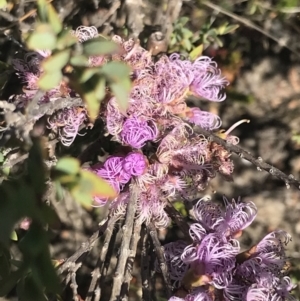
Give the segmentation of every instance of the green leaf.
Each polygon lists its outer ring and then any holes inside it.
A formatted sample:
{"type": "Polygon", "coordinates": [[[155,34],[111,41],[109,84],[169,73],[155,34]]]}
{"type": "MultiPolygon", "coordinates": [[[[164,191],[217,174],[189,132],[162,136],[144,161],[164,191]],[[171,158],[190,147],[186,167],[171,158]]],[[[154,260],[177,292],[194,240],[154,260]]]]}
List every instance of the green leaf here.
{"type": "Polygon", "coordinates": [[[203,44],[200,44],[200,45],[196,47],[190,52],[189,56],[192,61],[196,60],[196,59],[202,55],[203,51],[203,44]]]}
{"type": "Polygon", "coordinates": [[[129,94],[131,87],[131,82],[129,81],[130,80],[125,78],[116,83],[112,83],[111,82],[110,87],[117,100],[118,105],[120,109],[125,114],[128,108],[129,94]]]}
{"type": "Polygon", "coordinates": [[[56,34],[60,33],[62,31],[63,27],[62,23],[59,17],[59,16],[52,5],[51,4],[47,4],[48,8],[48,20],[52,28],[56,34]]]}
{"type": "Polygon", "coordinates": [[[76,67],[87,67],[89,66],[89,62],[87,57],[83,55],[75,55],[77,56],[72,56],[70,60],[70,64],[76,67]]]}
{"type": "Polygon", "coordinates": [[[10,236],[11,240],[16,241],[18,241],[18,237],[16,231],[13,231],[11,234],[11,238],[10,236]]]}
{"type": "Polygon", "coordinates": [[[33,188],[36,193],[41,194],[44,192],[45,187],[46,173],[45,175],[46,170],[44,165],[45,153],[44,147],[45,147],[44,143],[42,143],[40,139],[34,137],[32,146],[29,153],[28,162],[28,175],[30,179],[30,184],[31,188],[33,188]]]}
{"type": "Polygon", "coordinates": [[[91,39],[82,43],[83,47],[83,53],[88,56],[99,55],[103,55],[115,53],[120,49],[119,45],[111,41],[108,41],[101,37],[96,37],[98,38],[91,39]]]}
{"type": "Polygon", "coordinates": [[[35,280],[32,275],[33,274],[30,274],[18,283],[17,291],[18,289],[18,295],[21,297],[20,300],[25,301],[39,300],[40,301],[46,301],[48,300],[45,295],[43,291],[43,288],[39,282],[35,281],[35,280]]]}
{"type": "Polygon", "coordinates": [[[101,101],[99,101],[94,91],[85,91],[87,92],[83,92],[82,97],[87,106],[88,114],[92,122],[93,121],[98,117],[98,114],[100,106],[101,101]]]}
{"type": "Polygon", "coordinates": [[[106,63],[103,67],[102,65],[101,72],[111,81],[116,82],[123,79],[123,78],[128,77],[129,79],[130,69],[126,64],[119,62],[111,62],[107,64],[106,63]]]}
{"type": "Polygon", "coordinates": [[[47,237],[44,229],[38,223],[32,222],[28,230],[24,236],[20,241],[18,245],[20,249],[24,256],[24,259],[27,258],[33,259],[34,258],[44,251],[45,247],[46,245],[47,247],[47,237]]]}
{"type": "Polygon", "coordinates": [[[181,42],[182,45],[186,51],[190,51],[192,47],[192,45],[190,41],[191,40],[185,39],[184,38],[181,42]]]}
{"type": "Polygon", "coordinates": [[[193,32],[186,28],[183,28],[182,31],[181,31],[184,38],[187,39],[191,38],[193,36],[193,32]]]}
{"type": "MultiPolygon", "coordinates": [[[[94,92],[99,102],[99,107],[101,103],[101,102],[104,98],[106,94],[106,87],[105,82],[106,84],[105,78],[101,77],[98,81],[98,82],[95,86],[94,92]]],[[[98,109],[99,111],[99,108],[98,109]]]]}
{"type": "Polygon", "coordinates": [[[178,22],[180,24],[183,26],[187,24],[186,23],[189,21],[189,17],[181,17],[178,22]]]}
{"type": "Polygon", "coordinates": [[[27,41],[27,45],[29,49],[33,49],[34,50],[38,49],[47,50],[51,50],[55,49],[56,45],[56,35],[52,28],[49,24],[44,23],[41,23],[37,24],[33,32],[29,37],[27,41]]]}
{"type": "Polygon", "coordinates": [[[78,185],[74,186],[71,193],[75,200],[85,206],[90,206],[92,202],[92,197],[99,197],[112,198],[116,197],[116,192],[109,183],[99,177],[91,172],[86,170],[82,170],[80,178],[78,185]]]}
{"type": "Polygon", "coordinates": [[[57,42],[56,47],[57,49],[62,50],[71,46],[72,46],[78,42],[76,41],[78,41],[76,37],[70,33],[70,30],[66,30],[66,29],[61,32],[60,33],[57,38],[57,42]]]}
{"type": "Polygon", "coordinates": [[[128,66],[123,63],[117,62],[110,62],[102,67],[101,70],[102,74],[110,81],[109,85],[112,91],[116,97],[119,105],[120,109],[125,113],[128,107],[128,100],[131,87],[131,83],[129,78],[129,74],[130,70],[128,66]]]}
{"type": "Polygon", "coordinates": [[[53,88],[59,85],[63,77],[62,72],[59,70],[56,71],[43,73],[38,82],[38,84],[39,88],[45,91],[51,90],[53,88]]]}
{"type": "Polygon", "coordinates": [[[47,58],[42,62],[42,66],[45,71],[50,73],[59,71],[68,63],[70,56],[70,51],[71,50],[67,49],[55,53],[51,55],[51,56],[47,58]]]}
{"type": "Polygon", "coordinates": [[[9,276],[0,280],[0,296],[6,296],[15,286],[21,277],[24,272],[24,269],[22,268],[19,269],[11,273],[10,274],[9,276]]]}
{"type": "Polygon", "coordinates": [[[0,279],[3,279],[8,277],[11,271],[11,256],[9,251],[8,248],[2,245],[0,245],[0,279]]]}
{"type": "MultiPolygon", "coordinates": [[[[60,293],[61,291],[60,282],[57,275],[51,259],[48,247],[45,245],[44,251],[40,253],[34,260],[32,268],[33,273],[33,277],[36,282],[37,283],[41,282],[43,290],[44,292],[44,286],[47,292],[56,293],[60,293]]],[[[30,299],[33,300],[41,300],[39,299],[30,299]]]]}
{"type": "Polygon", "coordinates": [[[215,37],[215,41],[218,45],[219,47],[223,47],[223,43],[221,39],[217,37],[215,37]]]}
{"type": "Polygon", "coordinates": [[[225,23],[221,25],[218,29],[215,29],[218,36],[219,35],[224,35],[234,31],[235,30],[240,26],[238,24],[232,25],[228,25],[228,22],[225,22],[225,23]]]}
{"type": "Polygon", "coordinates": [[[54,169],[64,173],[72,175],[77,175],[80,171],[80,164],[78,160],[74,158],[70,157],[66,157],[59,159],[54,169]]]}
{"type": "Polygon", "coordinates": [[[48,14],[47,7],[48,9],[48,4],[46,0],[37,0],[37,12],[38,18],[39,18],[41,22],[43,22],[47,23],[48,19],[48,14]]]}
{"type": "Polygon", "coordinates": [[[78,77],[79,84],[80,83],[85,83],[92,78],[95,74],[100,73],[100,68],[98,67],[92,67],[88,68],[85,68],[79,72],[78,77]]]}
{"type": "Polygon", "coordinates": [[[222,35],[229,34],[227,33],[234,32],[238,27],[239,29],[239,25],[237,24],[235,25],[231,25],[225,28],[223,31],[222,35]]]}
{"type": "Polygon", "coordinates": [[[7,3],[6,0],[0,0],[0,9],[5,9],[7,7],[7,3]]]}

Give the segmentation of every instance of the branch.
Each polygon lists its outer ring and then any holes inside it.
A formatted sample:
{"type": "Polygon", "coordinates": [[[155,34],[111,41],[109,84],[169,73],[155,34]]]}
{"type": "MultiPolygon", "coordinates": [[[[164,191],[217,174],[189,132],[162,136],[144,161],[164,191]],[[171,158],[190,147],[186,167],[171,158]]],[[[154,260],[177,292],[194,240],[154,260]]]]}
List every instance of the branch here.
{"type": "MultiPolygon", "coordinates": [[[[117,222],[118,218],[114,216],[112,216],[109,220],[107,228],[105,231],[105,236],[102,248],[101,247],[101,252],[99,257],[95,268],[92,273],[92,278],[85,301],[91,301],[93,297],[93,294],[95,291],[96,285],[99,284],[99,279],[101,275],[103,275],[104,266],[103,268],[104,263],[108,250],[110,244],[114,244],[114,239],[112,242],[112,236],[115,224],[117,222]]],[[[101,294],[100,289],[98,289],[97,297],[95,292],[95,300],[100,300],[101,294]]]]}
{"type": "Polygon", "coordinates": [[[69,97],[65,98],[60,98],[53,100],[50,102],[43,104],[33,104],[33,101],[30,103],[27,109],[28,113],[28,118],[30,119],[34,118],[38,115],[51,115],[55,112],[66,108],[70,108],[74,107],[83,106],[84,104],[82,99],[78,97],[74,98],[69,97]]]}
{"type": "MultiPolygon", "coordinates": [[[[9,160],[8,158],[4,164],[3,164],[2,168],[10,168],[19,163],[22,162],[28,158],[29,154],[30,153],[25,153],[14,159],[9,160]]],[[[50,141],[49,141],[46,146],[45,148],[48,149],[51,147],[55,146],[59,141],[58,139],[54,139],[50,141]]]]}
{"type": "Polygon", "coordinates": [[[194,132],[203,135],[210,141],[216,142],[218,144],[224,147],[228,152],[237,154],[240,157],[245,159],[250,162],[257,167],[258,170],[264,170],[281,180],[285,182],[287,188],[290,188],[291,185],[295,187],[300,191],[300,181],[296,180],[292,175],[287,176],[285,173],[267,163],[265,163],[261,157],[256,158],[249,153],[249,152],[244,150],[240,147],[229,143],[219,137],[215,135],[211,132],[203,129],[199,127],[194,127],[194,132]]]}
{"type": "Polygon", "coordinates": [[[268,32],[264,30],[260,27],[256,25],[248,19],[244,18],[233,13],[228,11],[220,6],[214,4],[210,1],[201,1],[201,5],[202,4],[210,8],[220,12],[223,14],[228,16],[234,19],[248,27],[253,29],[259,32],[277,43],[281,46],[286,48],[289,50],[298,57],[300,56],[299,51],[298,51],[293,47],[288,45],[286,41],[283,40],[276,37],[268,32]]]}
{"type": "Polygon", "coordinates": [[[111,296],[109,301],[114,301],[119,299],[121,287],[124,280],[124,275],[125,267],[127,260],[129,256],[129,247],[130,241],[132,234],[134,217],[135,217],[137,198],[137,194],[138,192],[136,186],[131,187],[130,199],[127,208],[124,227],[122,227],[123,233],[123,237],[122,242],[120,248],[120,253],[117,264],[113,279],[113,284],[111,296]]]}
{"type": "Polygon", "coordinates": [[[167,264],[163,253],[163,249],[158,238],[157,233],[155,226],[151,223],[146,227],[148,227],[148,231],[152,239],[156,252],[157,259],[161,270],[166,287],[167,295],[168,298],[170,298],[172,294],[172,288],[170,284],[169,273],[167,264]]]}
{"type": "Polygon", "coordinates": [[[151,301],[150,286],[149,261],[149,245],[148,234],[145,227],[142,227],[141,236],[142,245],[141,256],[141,270],[142,290],[142,300],[147,301],[151,301]]]}
{"type": "Polygon", "coordinates": [[[165,210],[168,214],[171,219],[176,223],[179,228],[183,233],[186,239],[190,239],[189,230],[189,226],[185,219],[181,214],[181,213],[176,210],[172,204],[168,201],[165,210]]]}
{"type": "Polygon", "coordinates": [[[99,229],[84,243],[82,243],[81,247],[70,257],[66,260],[64,262],[58,269],[58,274],[62,274],[64,271],[69,270],[78,259],[84,254],[91,251],[91,250],[95,244],[98,238],[103,235],[108,226],[108,219],[106,219],[100,226],[99,224],[99,229]]]}
{"type": "Polygon", "coordinates": [[[125,274],[124,281],[122,285],[121,296],[121,300],[128,300],[128,295],[130,282],[132,278],[132,274],[134,261],[135,260],[138,242],[140,238],[141,227],[141,223],[139,219],[136,219],[134,225],[132,234],[129,249],[130,247],[130,253],[127,262],[125,274]]]}
{"type": "Polygon", "coordinates": [[[72,290],[73,296],[73,300],[75,301],[79,301],[78,294],[78,290],[77,292],[78,286],[78,285],[76,281],[76,274],[77,270],[81,267],[82,263],[77,263],[73,262],[69,269],[70,271],[70,272],[67,277],[66,282],[67,283],[71,282],[70,287],[72,290]]]}

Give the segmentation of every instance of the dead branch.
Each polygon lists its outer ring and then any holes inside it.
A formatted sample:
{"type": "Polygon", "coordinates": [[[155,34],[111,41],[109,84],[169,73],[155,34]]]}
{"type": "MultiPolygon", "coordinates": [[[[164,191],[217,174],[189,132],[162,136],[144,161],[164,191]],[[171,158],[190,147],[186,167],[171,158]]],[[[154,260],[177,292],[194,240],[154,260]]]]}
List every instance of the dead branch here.
{"type": "Polygon", "coordinates": [[[134,225],[131,239],[129,249],[130,247],[130,254],[127,261],[125,273],[124,280],[121,291],[121,299],[124,300],[128,299],[128,295],[130,282],[132,278],[132,274],[134,262],[136,255],[137,248],[138,242],[140,238],[141,226],[139,219],[136,219],[134,225]]]}
{"type": "Polygon", "coordinates": [[[150,282],[149,261],[149,245],[148,234],[146,229],[147,228],[143,226],[141,232],[142,249],[141,250],[141,268],[142,288],[142,297],[144,301],[149,301],[151,300],[150,289],[150,282]]]}
{"type": "Polygon", "coordinates": [[[62,274],[62,273],[70,268],[73,264],[74,263],[76,263],[79,258],[86,253],[90,252],[91,250],[94,246],[99,237],[103,235],[103,234],[106,230],[109,224],[109,220],[107,218],[100,226],[99,224],[99,229],[84,243],[81,246],[74,254],[64,261],[64,262],[58,269],[58,274],[62,274]]]}
{"type": "Polygon", "coordinates": [[[228,152],[236,154],[240,157],[250,162],[255,166],[256,166],[258,170],[264,170],[274,176],[281,180],[285,183],[287,188],[290,188],[291,185],[295,187],[300,191],[300,181],[295,179],[293,175],[287,175],[278,169],[265,162],[261,157],[256,158],[247,151],[236,145],[229,143],[217,136],[211,132],[203,129],[204,128],[198,127],[194,127],[194,132],[203,135],[210,141],[216,142],[218,144],[224,147],[228,152]]]}
{"type": "Polygon", "coordinates": [[[118,258],[117,264],[113,279],[112,293],[111,294],[110,301],[114,301],[119,299],[121,287],[124,280],[124,275],[126,263],[128,258],[130,254],[130,249],[129,249],[131,237],[132,236],[133,224],[136,210],[137,196],[138,194],[137,187],[133,186],[132,185],[131,190],[130,199],[127,208],[126,213],[125,222],[122,228],[123,232],[123,237],[120,249],[120,254],[118,258]]]}
{"type": "Polygon", "coordinates": [[[85,301],[91,301],[94,293],[95,293],[95,301],[100,300],[101,295],[101,291],[99,285],[99,280],[100,276],[103,276],[104,268],[104,263],[106,260],[107,255],[109,248],[110,245],[114,245],[115,239],[111,239],[114,231],[115,224],[119,218],[115,217],[111,217],[108,224],[107,228],[105,231],[105,235],[103,245],[101,249],[101,252],[99,257],[95,268],[92,273],[92,278],[88,291],[87,296],[85,301]],[[96,290],[96,286],[98,286],[97,288],[96,290]]]}
{"type": "Polygon", "coordinates": [[[148,227],[148,231],[152,239],[155,249],[158,262],[162,273],[163,279],[166,285],[167,297],[170,298],[172,293],[172,287],[170,283],[168,267],[163,253],[163,249],[161,245],[157,235],[157,231],[155,227],[151,222],[150,224],[146,226],[148,227]]]}

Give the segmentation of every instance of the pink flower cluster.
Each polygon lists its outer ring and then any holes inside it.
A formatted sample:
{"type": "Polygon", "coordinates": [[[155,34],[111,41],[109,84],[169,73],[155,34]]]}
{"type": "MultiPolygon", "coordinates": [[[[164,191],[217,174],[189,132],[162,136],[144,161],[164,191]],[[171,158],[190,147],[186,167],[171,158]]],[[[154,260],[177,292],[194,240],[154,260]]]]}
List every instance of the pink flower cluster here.
{"type": "Polygon", "coordinates": [[[169,269],[171,281],[176,289],[175,295],[169,301],[194,301],[198,300],[217,301],[256,301],[287,300],[292,301],[296,300],[289,292],[295,287],[291,282],[290,278],[285,275],[284,268],[287,262],[285,251],[285,246],[292,238],[284,231],[275,231],[267,235],[256,245],[241,253],[239,242],[235,239],[241,235],[242,231],[252,223],[256,216],[257,208],[253,203],[243,203],[239,200],[230,202],[224,198],[225,209],[209,200],[201,199],[194,208],[195,223],[190,226],[189,234],[192,242],[191,244],[181,241],[170,243],[164,246],[164,254],[169,269]]]}
{"type": "MultiPolygon", "coordinates": [[[[164,55],[155,62],[152,58],[150,53],[132,39],[126,41],[115,35],[112,40],[120,46],[121,51],[112,55],[112,60],[123,62],[130,66],[132,75],[132,88],[129,98],[129,104],[126,112],[121,110],[115,97],[111,97],[101,114],[109,134],[124,147],[145,155],[148,159],[147,166],[142,174],[134,174],[128,178],[123,173],[128,174],[122,166],[120,155],[113,156],[107,159],[114,164],[101,163],[91,167],[98,175],[105,179],[115,187],[119,195],[111,204],[111,208],[118,204],[118,211],[123,213],[128,201],[130,184],[134,183],[138,185],[140,191],[137,202],[137,214],[142,222],[152,222],[158,227],[166,227],[169,223],[169,218],[164,210],[168,201],[179,196],[188,199],[195,197],[198,193],[206,187],[210,179],[214,177],[217,171],[228,176],[233,172],[233,165],[227,152],[220,147],[216,147],[203,136],[194,133],[192,128],[186,121],[200,126],[208,130],[215,130],[221,126],[221,121],[219,117],[211,113],[203,111],[198,108],[189,108],[186,103],[187,96],[192,95],[212,101],[222,101],[226,98],[222,91],[228,83],[221,75],[216,63],[207,57],[201,57],[193,62],[181,58],[179,54],[174,54],[169,57],[164,55]],[[99,171],[99,166],[103,166],[99,171]]],[[[81,30],[82,39],[86,40],[89,35],[95,36],[96,32],[91,29],[81,30]]],[[[97,205],[104,205],[106,200],[94,199],[97,205]]],[[[102,63],[104,59],[99,58],[98,62],[102,63]]],[[[127,157],[123,153],[121,157],[127,157]]]]}
{"type": "MultiPolygon", "coordinates": [[[[112,40],[119,45],[120,51],[108,57],[98,56],[89,57],[90,66],[100,66],[110,61],[120,61],[130,66],[132,73],[132,88],[129,98],[129,104],[126,112],[121,110],[115,97],[111,97],[106,104],[101,107],[100,115],[104,122],[108,133],[126,149],[125,153],[110,156],[105,162],[90,167],[94,172],[109,182],[119,194],[112,204],[118,204],[118,212],[123,212],[128,200],[129,185],[136,182],[140,190],[138,201],[138,215],[142,221],[153,222],[159,227],[166,227],[170,221],[164,209],[168,201],[178,197],[189,199],[196,197],[207,185],[217,172],[229,177],[233,171],[233,165],[228,152],[221,147],[208,141],[204,136],[196,134],[187,122],[195,124],[207,130],[215,130],[221,126],[221,119],[214,114],[195,108],[188,107],[186,103],[187,97],[191,95],[217,102],[225,100],[225,94],[221,92],[228,83],[221,75],[216,63],[210,58],[203,56],[193,61],[181,58],[179,54],[163,55],[155,62],[150,53],[132,39],[126,41],[115,35],[112,40]]],[[[87,110],[81,107],[62,109],[48,119],[48,127],[57,134],[63,144],[70,147],[83,125],[87,120],[87,110]]],[[[25,83],[24,92],[19,103],[24,106],[32,99],[38,88],[37,82],[43,73],[41,62],[52,53],[39,50],[37,53],[28,53],[23,60],[14,60],[14,68],[25,83]]],[[[50,102],[58,98],[75,97],[75,93],[63,81],[59,86],[46,93],[40,100],[40,104],[50,102]]],[[[77,37],[80,43],[99,36],[96,28],[81,26],[71,33],[77,37]]],[[[107,200],[95,199],[96,205],[104,205],[107,200]]]]}

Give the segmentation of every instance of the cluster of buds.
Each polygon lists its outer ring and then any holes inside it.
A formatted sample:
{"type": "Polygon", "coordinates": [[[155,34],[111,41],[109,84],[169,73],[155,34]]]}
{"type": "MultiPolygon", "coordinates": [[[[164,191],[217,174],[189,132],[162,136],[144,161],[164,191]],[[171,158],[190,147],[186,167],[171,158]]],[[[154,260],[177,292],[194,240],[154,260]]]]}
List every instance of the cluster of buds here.
{"type": "Polygon", "coordinates": [[[198,300],[213,301],[223,300],[228,301],[258,301],[271,301],[296,300],[289,292],[295,287],[285,272],[287,261],[285,253],[285,246],[291,240],[290,236],[285,231],[274,231],[265,236],[258,244],[243,252],[240,251],[240,246],[237,238],[241,236],[243,230],[252,223],[256,216],[257,210],[253,202],[245,203],[233,200],[230,202],[224,198],[225,209],[209,200],[201,199],[193,208],[195,219],[195,223],[190,226],[189,232],[191,243],[189,244],[184,241],[173,242],[164,246],[165,257],[176,293],[169,301],[194,301],[198,300]]]}

